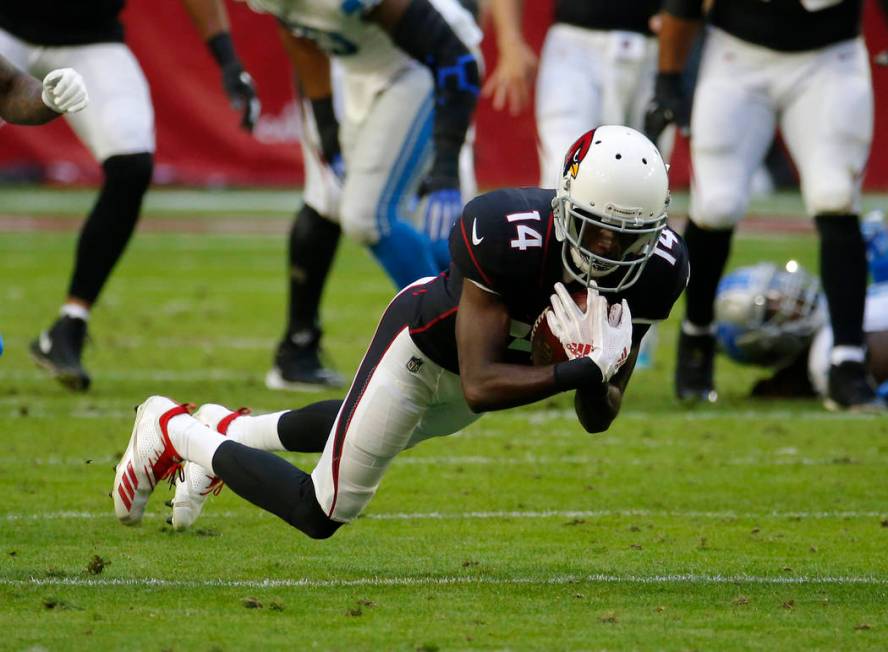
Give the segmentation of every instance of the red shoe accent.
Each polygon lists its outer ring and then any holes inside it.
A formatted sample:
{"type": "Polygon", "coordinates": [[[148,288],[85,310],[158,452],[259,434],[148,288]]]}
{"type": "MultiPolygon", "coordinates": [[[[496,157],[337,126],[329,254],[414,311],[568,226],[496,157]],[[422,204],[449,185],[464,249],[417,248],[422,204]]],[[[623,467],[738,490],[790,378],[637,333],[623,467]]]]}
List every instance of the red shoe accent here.
{"type": "Polygon", "coordinates": [[[194,404],[180,404],[170,409],[161,415],[159,419],[159,424],[165,448],[163,452],[151,468],[151,474],[145,474],[154,477],[154,484],[161,480],[169,478],[172,484],[175,477],[176,472],[181,470],[182,459],[172,443],[168,433],[168,423],[173,417],[185,414],[190,414],[194,404]]]}
{"type": "Polygon", "coordinates": [[[127,494],[122,484],[118,486],[118,492],[123,502],[123,503],[127,510],[130,510],[132,505],[130,497],[127,494]]]}
{"type": "Polygon", "coordinates": [[[241,407],[221,419],[217,425],[217,430],[220,434],[227,435],[227,431],[231,423],[236,419],[241,416],[247,415],[251,413],[250,408],[245,407],[241,407]]]}

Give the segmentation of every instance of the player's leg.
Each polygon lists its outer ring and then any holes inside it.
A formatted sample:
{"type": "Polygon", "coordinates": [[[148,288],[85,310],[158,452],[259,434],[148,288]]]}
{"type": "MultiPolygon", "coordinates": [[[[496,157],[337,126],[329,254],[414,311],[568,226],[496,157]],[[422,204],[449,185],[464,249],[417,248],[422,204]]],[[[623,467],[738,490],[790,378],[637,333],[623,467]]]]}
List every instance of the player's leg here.
{"type": "Polygon", "coordinates": [[[873,98],[866,49],[861,39],[830,46],[812,55],[792,69],[785,88],[790,99],[783,112],[781,127],[785,141],[799,170],[803,197],[809,214],[813,216],[820,236],[820,263],[822,287],[827,298],[834,341],[830,357],[829,388],[826,403],[829,408],[879,409],[884,407],[866,373],[863,322],[868,270],[865,244],[859,225],[860,186],[870,147],[873,129],[873,98]]]}
{"type": "MultiPolygon", "coordinates": [[[[298,409],[254,416],[245,408],[233,410],[218,404],[204,404],[194,413],[194,417],[213,431],[248,447],[266,451],[322,452],[343,400],[336,399],[314,403],[298,409]]],[[[192,462],[186,462],[175,480],[175,493],[172,504],[171,524],[177,529],[185,529],[192,526],[200,515],[206,501],[210,495],[219,493],[223,485],[221,478],[205,467],[192,462]]]]}
{"type": "Polygon", "coordinates": [[[89,89],[90,105],[82,111],[65,116],[73,129],[102,165],[104,178],[98,197],[80,232],[68,295],[61,309],[61,317],[31,345],[31,352],[36,361],[49,370],[71,389],[86,390],[91,379],[82,365],[81,357],[90,311],[129,241],[137,223],[143,198],[152,177],[154,144],[154,119],[148,86],[136,60],[125,45],[116,42],[92,45],[44,49],[36,64],[44,69],[66,66],[74,67],[81,73],[89,89]]]}
{"type": "Polygon", "coordinates": [[[179,458],[199,465],[221,478],[238,495],[275,514],[315,539],[330,537],[342,523],[352,520],[372,497],[390,460],[408,444],[414,429],[433,397],[437,378],[409,371],[406,362],[420,354],[408,333],[405,320],[410,311],[409,296],[398,295],[386,311],[339,412],[319,463],[311,476],[267,451],[255,449],[224,437],[164,397],[153,397],[140,406],[130,444],[118,467],[112,494],[118,519],[127,524],[140,522],[148,498],[157,481],[174,473],[179,458]]]}
{"type": "Polygon", "coordinates": [[[347,235],[366,245],[397,287],[403,287],[419,278],[437,274],[429,238],[415,229],[409,220],[410,204],[422,172],[422,163],[430,152],[433,121],[433,103],[431,81],[426,69],[410,68],[398,77],[382,94],[376,97],[366,117],[358,124],[345,119],[340,130],[347,171],[340,212],[342,228],[347,235]]]}
{"type": "MultiPolygon", "coordinates": [[[[310,104],[307,100],[301,106],[304,139],[300,140],[305,170],[304,203],[297,213],[290,230],[288,248],[289,264],[288,268],[289,294],[286,330],[276,349],[273,366],[266,376],[266,386],[271,389],[302,391],[327,387],[340,387],[343,383],[342,375],[321,363],[321,349],[322,329],[320,317],[320,305],[327,278],[338,247],[341,231],[338,221],[341,182],[322,160],[319,137],[310,104]]],[[[334,96],[339,88],[334,85],[334,96]]]]}
{"type": "Polygon", "coordinates": [[[737,41],[713,29],[705,46],[691,118],[693,175],[688,223],[684,232],[692,273],[685,295],[685,314],[679,335],[675,381],[676,394],[680,400],[714,401],[716,397],[714,378],[715,341],[713,324],[716,289],[728,259],[734,226],[747,210],[750,178],[762,160],[774,134],[775,116],[765,89],[767,85],[767,61],[761,60],[760,48],[740,48],[737,41]],[[730,48],[732,57],[722,56],[730,48]]]}
{"type": "Polygon", "coordinates": [[[535,109],[539,146],[540,186],[550,188],[555,186],[562,173],[564,154],[578,135],[601,123],[603,83],[605,60],[606,33],[556,23],[548,31],[541,54],[536,86],[535,109]]]}

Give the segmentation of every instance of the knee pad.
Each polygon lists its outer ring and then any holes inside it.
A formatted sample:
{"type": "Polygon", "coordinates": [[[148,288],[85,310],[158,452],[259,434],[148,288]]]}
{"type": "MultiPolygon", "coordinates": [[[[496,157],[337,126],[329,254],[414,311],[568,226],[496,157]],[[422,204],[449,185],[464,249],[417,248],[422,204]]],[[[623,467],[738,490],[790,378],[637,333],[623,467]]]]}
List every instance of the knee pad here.
{"type": "Polygon", "coordinates": [[[745,197],[729,193],[711,193],[704,199],[694,198],[691,210],[691,218],[694,223],[702,228],[709,230],[725,230],[733,228],[742,217],[746,209],[746,202],[745,197]]]}
{"type": "Polygon", "coordinates": [[[111,156],[104,161],[102,165],[105,173],[105,185],[117,185],[130,191],[144,193],[151,181],[154,162],[153,154],[148,152],[111,156]]]}
{"type": "Polygon", "coordinates": [[[847,174],[834,174],[808,186],[803,189],[804,199],[808,213],[812,215],[831,214],[846,214],[854,212],[858,194],[854,184],[847,174]]]}
{"type": "Polygon", "coordinates": [[[375,244],[379,239],[380,235],[375,216],[371,211],[372,207],[360,207],[353,205],[344,204],[341,213],[341,228],[343,233],[354,241],[367,246],[375,244]]]}

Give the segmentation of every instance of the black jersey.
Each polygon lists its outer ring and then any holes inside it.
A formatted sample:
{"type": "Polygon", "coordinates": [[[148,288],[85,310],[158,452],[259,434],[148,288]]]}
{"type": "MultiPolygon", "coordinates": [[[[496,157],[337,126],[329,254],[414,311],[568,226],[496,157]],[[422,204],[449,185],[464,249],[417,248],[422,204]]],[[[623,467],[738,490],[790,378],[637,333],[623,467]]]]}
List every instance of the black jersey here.
{"type": "Polygon", "coordinates": [[[650,34],[649,19],[659,11],[662,0],[556,0],[554,16],[554,21],[596,30],[622,30],[650,34]]]}
{"type": "MultiPolygon", "coordinates": [[[[459,373],[455,333],[455,323],[463,281],[467,279],[502,298],[512,319],[507,362],[531,365],[529,335],[532,324],[549,304],[555,282],[566,282],[562,258],[562,243],[556,240],[552,207],[555,190],[532,188],[496,190],[468,202],[450,235],[451,267],[433,281],[407,290],[412,293],[413,308],[409,323],[411,336],[419,348],[436,363],[455,373],[459,373]]],[[[665,319],[686,285],[689,273],[687,251],[682,239],[667,227],[637,282],[622,293],[606,295],[611,303],[627,299],[633,319],[633,342],[638,343],[651,322],[665,319]]],[[[568,284],[570,290],[582,287],[568,284]]]]}
{"type": "Polygon", "coordinates": [[[36,45],[61,46],[123,41],[124,33],[119,15],[124,5],[124,0],[5,0],[0,3],[0,27],[23,40],[36,45]]]}
{"type": "Polygon", "coordinates": [[[715,26],[745,41],[779,51],[796,52],[816,49],[856,37],[861,33],[862,0],[844,0],[821,9],[807,10],[804,5],[813,6],[830,4],[830,0],[716,0],[709,14],[709,21],[715,26]]]}

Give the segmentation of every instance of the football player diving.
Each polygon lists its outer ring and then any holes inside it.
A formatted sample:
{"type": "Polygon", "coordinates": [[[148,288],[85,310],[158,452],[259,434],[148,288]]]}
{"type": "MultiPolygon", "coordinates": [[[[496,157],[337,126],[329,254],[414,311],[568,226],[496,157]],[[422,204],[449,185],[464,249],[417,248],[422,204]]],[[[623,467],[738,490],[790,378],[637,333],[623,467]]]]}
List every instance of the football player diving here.
{"type": "Polygon", "coordinates": [[[317,403],[298,409],[257,416],[206,403],[192,415],[188,407],[161,396],[149,397],[138,409],[129,446],[119,463],[112,491],[117,518],[126,525],[139,523],[152,490],[162,478],[173,476],[184,461],[173,504],[172,525],[181,529],[194,523],[208,495],[226,482],[236,494],[274,514],[313,538],[326,538],[357,517],[372,498],[389,464],[399,452],[429,438],[458,432],[486,412],[527,404],[566,391],[574,392],[576,417],[586,432],[606,431],[618,414],[642,338],[652,322],[665,319],[687,283],[689,269],[684,243],[666,224],[669,199],[667,168],[655,146],[643,134],[624,126],[603,126],[583,134],[568,150],[558,188],[502,189],[469,201],[450,233],[451,266],[438,276],[421,279],[400,291],[386,308],[345,398],[317,403]],[[567,355],[555,364],[531,365],[530,325],[542,314],[567,355]],[[324,451],[313,471],[307,474],[272,451],[324,451]],[[587,308],[581,311],[570,295],[585,292],[587,308]]]}

